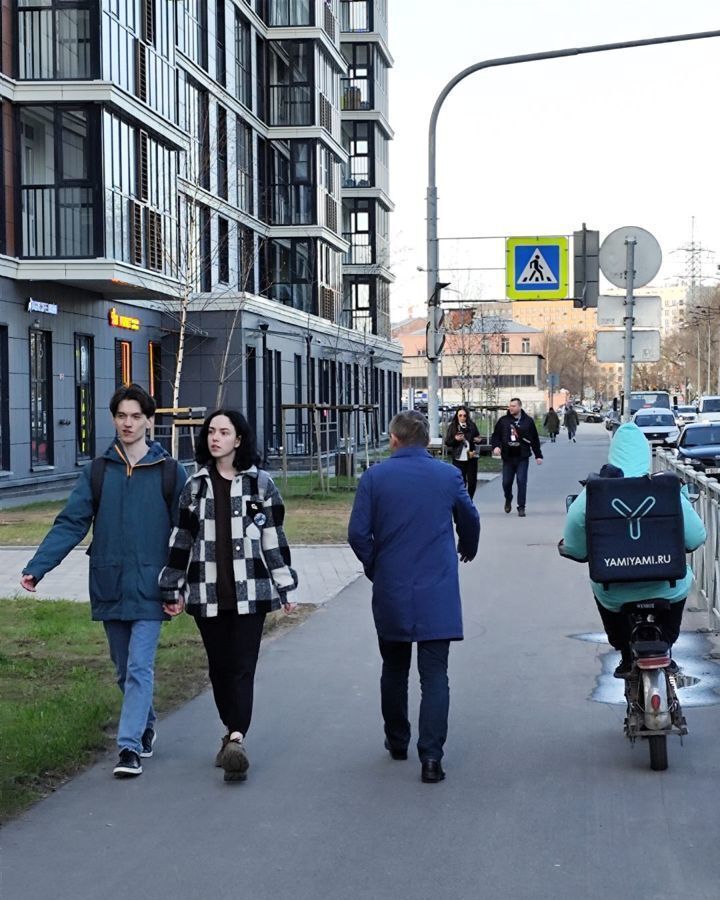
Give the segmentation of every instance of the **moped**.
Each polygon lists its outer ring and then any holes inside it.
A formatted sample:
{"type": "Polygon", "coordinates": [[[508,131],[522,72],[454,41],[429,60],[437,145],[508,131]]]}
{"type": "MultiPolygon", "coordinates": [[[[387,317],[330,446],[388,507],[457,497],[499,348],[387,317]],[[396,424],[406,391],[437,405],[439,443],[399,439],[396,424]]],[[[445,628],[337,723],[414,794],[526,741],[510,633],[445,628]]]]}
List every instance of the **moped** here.
{"type": "Polygon", "coordinates": [[[677,696],[678,680],[682,677],[671,657],[669,644],[662,639],[662,631],[657,621],[658,614],[670,607],[669,602],[664,600],[648,600],[623,604],[621,611],[631,619],[631,669],[625,680],[625,696],[628,707],[623,729],[632,744],[639,738],[648,740],[651,770],[664,771],[668,766],[666,737],[673,734],[682,737],[688,733],[687,724],[677,696]]]}

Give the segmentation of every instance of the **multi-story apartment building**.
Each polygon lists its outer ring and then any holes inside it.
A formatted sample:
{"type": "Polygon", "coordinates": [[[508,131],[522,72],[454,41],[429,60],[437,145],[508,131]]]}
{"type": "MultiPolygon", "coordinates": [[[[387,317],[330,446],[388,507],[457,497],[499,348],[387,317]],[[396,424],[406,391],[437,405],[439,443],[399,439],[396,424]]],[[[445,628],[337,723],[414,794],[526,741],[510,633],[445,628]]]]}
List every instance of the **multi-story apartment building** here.
{"type": "MultiPolygon", "coordinates": [[[[281,446],[303,453],[312,437],[307,409],[281,410],[285,404],[377,404],[380,432],[399,405],[401,353],[391,342],[387,312],[386,218],[391,205],[387,195],[386,142],[391,135],[386,115],[387,53],[384,0],[2,0],[0,85],[3,224],[0,228],[0,488],[35,488],[67,480],[113,436],[106,404],[116,385],[133,380],[149,388],[161,404],[212,408],[221,402],[246,410],[267,456],[281,446]],[[373,174],[343,200],[343,183],[361,155],[363,120],[371,135],[373,174]],[[372,105],[342,112],[351,88],[364,79],[372,105]],[[373,213],[366,220],[349,212],[346,229],[343,203],[356,204],[364,188],[373,213]],[[351,257],[362,233],[374,251],[359,267],[351,257]],[[178,354],[183,358],[181,381],[175,379],[178,354]],[[343,257],[350,278],[343,284],[343,257]]],[[[335,438],[341,422],[331,411],[335,438]]]]}

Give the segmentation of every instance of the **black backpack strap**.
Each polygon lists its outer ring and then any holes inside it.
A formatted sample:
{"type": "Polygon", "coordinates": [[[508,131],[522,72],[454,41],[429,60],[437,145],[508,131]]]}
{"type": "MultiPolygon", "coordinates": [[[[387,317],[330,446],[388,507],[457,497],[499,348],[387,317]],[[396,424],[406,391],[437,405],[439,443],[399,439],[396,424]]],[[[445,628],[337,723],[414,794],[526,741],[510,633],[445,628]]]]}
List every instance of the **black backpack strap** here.
{"type": "Polygon", "coordinates": [[[101,497],[105,472],[107,461],[106,457],[95,457],[90,464],[90,477],[93,508],[93,516],[95,517],[98,511],[101,497]]]}

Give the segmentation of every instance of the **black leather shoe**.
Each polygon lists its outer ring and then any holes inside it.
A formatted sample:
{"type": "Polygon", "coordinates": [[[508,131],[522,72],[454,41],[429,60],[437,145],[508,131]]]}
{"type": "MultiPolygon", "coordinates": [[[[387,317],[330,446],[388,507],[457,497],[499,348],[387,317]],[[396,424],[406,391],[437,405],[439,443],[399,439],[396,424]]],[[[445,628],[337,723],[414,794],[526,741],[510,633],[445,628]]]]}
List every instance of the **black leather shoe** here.
{"type": "Polygon", "coordinates": [[[437,783],[441,781],[445,778],[445,773],[439,761],[432,759],[427,759],[422,762],[421,775],[422,782],[427,783],[437,783]]]}
{"type": "Polygon", "coordinates": [[[512,509],[512,505],[511,501],[506,500],[504,506],[504,512],[506,513],[510,513],[512,509]]]}
{"type": "Polygon", "coordinates": [[[526,515],[525,508],[523,507],[518,507],[518,516],[521,517],[525,517],[526,515]]]}
{"type": "Polygon", "coordinates": [[[392,747],[386,739],[384,745],[390,754],[393,760],[402,761],[408,758],[407,750],[392,747]]]}

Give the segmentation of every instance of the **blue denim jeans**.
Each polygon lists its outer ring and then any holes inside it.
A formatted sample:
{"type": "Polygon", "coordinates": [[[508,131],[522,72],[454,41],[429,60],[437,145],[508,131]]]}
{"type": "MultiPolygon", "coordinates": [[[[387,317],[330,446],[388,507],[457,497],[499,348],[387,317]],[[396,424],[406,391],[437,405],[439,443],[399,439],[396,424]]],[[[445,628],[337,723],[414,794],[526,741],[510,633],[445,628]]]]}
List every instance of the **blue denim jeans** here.
{"type": "MultiPolygon", "coordinates": [[[[436,640],[417,642],[417,662],[421,687],[421,697],[417,749],[421,761],[428,759],[441,760],[447,735],[449,704],[449,685],[447,671],[450,640],[436,640]]],[[[406,750],[410,739],[410,724],[408,718],[408,683],[412,649],[412,642],[389,641],[379,638],[379,645],[383,663],[381,679],[381,705],[387,742],[394,749],[406,750]]]]}
{"type": "Polygon", "coordinates": [[[120,750],[129,749],[139,753],[141,749],[141,738],[145,729],[154,725],[156,718],[152,703],[154,682],[154,660],[162,624],[161,620],[143,620],[131,621],[112,620],[103,622],[112,660],[115,666],[118,684],[124,695],[118,729],[117,743],[120,750]]]}
{"type": "Polygon", "coordinates": [[[517,504],[518,508],[524,508],[526,504],[526,495],[529,459],[528,457],[523,459],[519,457],[503,461],[502,478],[502,482],[505,499],[508,503],[512,502],[513,479],[516,481],[517,491],[517,504]]]}

